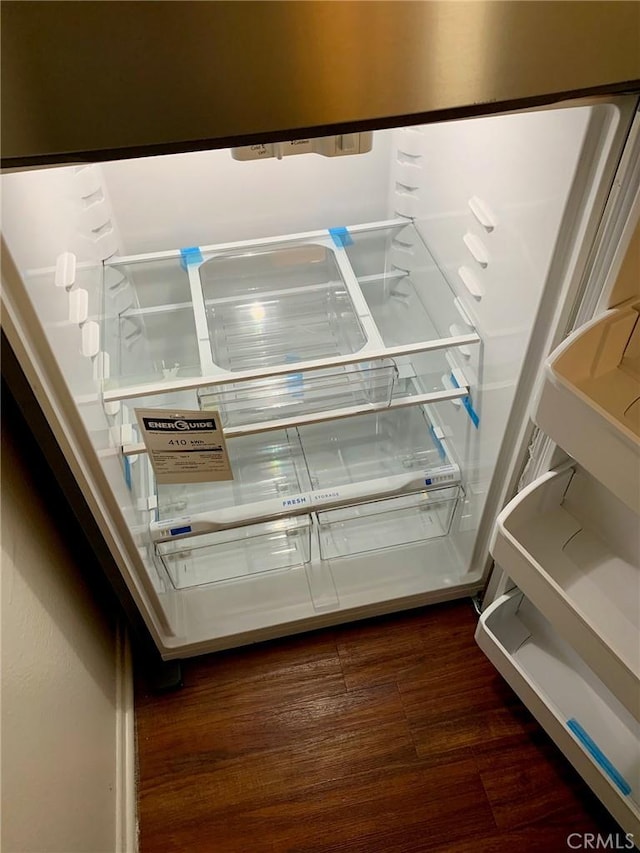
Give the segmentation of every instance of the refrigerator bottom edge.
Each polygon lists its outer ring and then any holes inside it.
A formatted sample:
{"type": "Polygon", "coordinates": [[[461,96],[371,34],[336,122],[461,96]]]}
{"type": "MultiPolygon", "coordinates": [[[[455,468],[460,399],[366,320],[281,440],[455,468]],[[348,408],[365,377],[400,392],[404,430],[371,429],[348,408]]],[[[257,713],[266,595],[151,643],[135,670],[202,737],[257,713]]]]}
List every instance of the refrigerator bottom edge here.
{"type": "Polygon", "coordinates": [[[483,589],[483,581],[462,582],[436,586],[424,584],[420,591],[399,587],[396,594],[385,598],[351,594],[345,597],[341,607],[315,609],[309,604],[308,581],[304,572],[290,572],[286,578],[290,599],[286,602],[281,598],[279,605],[270,609],[266,603],[258,610],[254,608],[232,610],[222,601],[196,599],[190,608],[185,606],[193,618],[186,633],[165,639],[158,647],[164,661],[177,660],[334,626],[459,599],[471,598],[483,589]],[[307,586],[306,603],[302,600],[307,586]]]}

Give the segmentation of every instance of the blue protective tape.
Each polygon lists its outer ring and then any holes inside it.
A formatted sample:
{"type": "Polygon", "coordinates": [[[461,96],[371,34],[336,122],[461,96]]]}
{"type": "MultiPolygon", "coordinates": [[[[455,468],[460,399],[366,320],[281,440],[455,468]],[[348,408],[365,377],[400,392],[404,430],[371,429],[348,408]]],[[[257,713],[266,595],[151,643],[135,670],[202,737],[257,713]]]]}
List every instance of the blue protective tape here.
{"type": "Polygon", "coordinates": [[[574,717],[567,721],[567,726],[574,734],[591,756],[620,790],[623,794],[629,795],[633,789],[577,721],[574,717]]]}
{"type": "Polygon", "coordinates": [[[430,434],[435,445],[442,460],[446,460],[446,453],[443,445],[441,441],[436,434],[434,426],[430,424],[429,429],[430,434]]]}
{"type": "MultiPolygon", "coordinates": [[[[303,372],[299,372],[288,375],[287,380],[287,386],[292,396],[301,397],[303,396],[304,388],[303,389],[304,381],[303,372]]],[[[300,361],[299,357],[293,354],[287,354],[285,357],[285,363],[294,363],[300,361]]]]}
{"type": "Polygon", "coordinates": [[[201,252],[199,247],[195,246],[196,247],[187,247],[180,250],[181,259],[180,262],[181,267],[186,270],[188,266],[201,263],[203,260],[201,252]]]}
{"type": "Polygon", "coordinates": [[[124,471],[124,475],[126,486],[130,492],[132,488],[131,465],[129,461],[128,457],[124,456],[123,459],[124,471]]]}
{"type": "MultiPolygon", "coordinates": [[[[479,417],[473,407],[469,396],[467,394],[462,400],[462,404],[470,418],[475,428],[479,429],[479,417]]],[[[451,373],[450,377],[454,387],[458,388],[460,387],[453,373],[451,373]]]]}
{"type": "Polygon", "coordinates": [[[329,228],[328,231],[332,238],[336,246],[343,248],[346,246],[353,244],[353,240],[349,233],[347,227],[341,227],[329,228]]]}
{"type": "Polygon", "coordinates": [[[169,532],[171,536],[176,536],[182,534],[189,533],[193,530],[191,526],[181,526],[183,527],[171,528],[169,532]]]}

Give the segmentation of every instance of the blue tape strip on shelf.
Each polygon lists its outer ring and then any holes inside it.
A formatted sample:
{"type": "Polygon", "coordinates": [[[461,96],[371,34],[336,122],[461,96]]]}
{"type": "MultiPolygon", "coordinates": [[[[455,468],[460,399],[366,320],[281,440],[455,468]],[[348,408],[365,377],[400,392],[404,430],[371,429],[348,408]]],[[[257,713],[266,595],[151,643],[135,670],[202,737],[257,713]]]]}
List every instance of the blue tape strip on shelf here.
{"type": "Polygon", "coordinates": [[[128,489],[131,492],[132,488],[131,464],[128,457],[124,456],[123,458],[124,474],[125,482],[128,489]]]}
{"type": "Polygon", "coordinates": [[[429,432],[435,445],[441,459],[444,460],[446,459],[446,453],[443,445],[441,441],[436,434],[434,426],[430,424],[429,428],[429,432]]]}
{"type": "MultiPolygon", "coordinates": [[[[473,407],[469,396],[468,395],[462,398],[462,403],[474,426],[477,430],[479,427],[479,417],[473,407]]],[[[452,372],[450,377],[454,387],[459,388],[460,386],[452,372]]]]}
{"type": "MultiPolygon", "coordinates": [[[[302,372],[298,372],[289,375],[287,379],[287,386],[292,396],[300,397],[304,396],[304,378],[302,372]]],[[[285,357],[285,363],[295,363],[301,360],[297,355],[291,354],[287,354],[285,357]]]]}
{"type": "Polygon", "coordinates": [[[633,789],[577,721],[574,717],[567,721],[567,726],[595,761],[603,770],[624,795],[629,795],[633,789]]]}
{"type": "Polygon", "coordinates": [[[334,228],[329,228],[328,231],[337,247],[343,248],[346,246],[353,244],[353,240],[346,227],[336,227],[334,228]]]}
{"type": "Polygon", "coordinates": [[[186,247],[180,250],[181,259],[180,262],[181,267],[186,270],[188,266],[201,263],[203,260],[201,252],[199,247],[195,246],[196,247],[186,247]]]}
{"type": "Polygon", "coordinates": [[[191,526],[181,526],[183,527],[171,528],[169,532],[171,536],[176,536],[182,534],[189,533],[193,530],[191,526]]]}

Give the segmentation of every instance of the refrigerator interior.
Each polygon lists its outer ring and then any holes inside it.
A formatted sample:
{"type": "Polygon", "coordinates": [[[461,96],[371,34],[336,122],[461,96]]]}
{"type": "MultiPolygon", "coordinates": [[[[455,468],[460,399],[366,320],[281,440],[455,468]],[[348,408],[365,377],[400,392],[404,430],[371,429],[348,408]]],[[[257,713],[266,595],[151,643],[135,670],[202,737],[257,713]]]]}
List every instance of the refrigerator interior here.
{"type": "Polygon", "coordinates": [[[91,494],[118,564],[165,658],[178,657],[315,626],[473,593],[485,584],[491,523],[512,488],[526,447],[528,402],[536,373],[549,349],[562,336],[629,126],[634,98],[375,132],[370,153],[337,157],[309,154],[241,162],[222,150],[3,174],[3,233],[60,372],[43,393],[74,398],[61,418],[75,419],[82,440],[67,452],[81,456],[85,491],[91,494]],[[141,442],[134,410],[143,407],[221,412],[235,479],[223,483],[158,485],[141,442]],[[198,536],[164,535],[186,517],[201,521],[198,536]]]}

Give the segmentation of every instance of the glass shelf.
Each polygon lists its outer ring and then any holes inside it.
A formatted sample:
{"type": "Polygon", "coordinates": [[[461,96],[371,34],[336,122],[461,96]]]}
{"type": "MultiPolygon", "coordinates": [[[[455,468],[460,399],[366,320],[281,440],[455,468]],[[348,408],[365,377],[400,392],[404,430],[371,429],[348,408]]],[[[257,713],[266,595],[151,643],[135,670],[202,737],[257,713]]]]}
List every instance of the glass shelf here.
{"type": "Polygon", "coordinates": [[[185,533],[188,538],[305,513],[455,485],[460,481],[460,471],[447,455],[446,442],[437,438],[421,406],[350,418],[339,422],[232,439],[227,442],[234,480],[215,483],[157,485],[156,519],[152,526],[152,538],[157,542],[173,541],[173,537],[185,533]]]}
{"type": "Polygon", "coordinates": [[[313,489],[325,489],[389,477],[426,472],[443,464],[442,452],[434,441],[422,408],[418,406],[355,417],[339,421],[302,427],[298,431],[311,483],[313,489]]]}
{"type": "Polygon", "coordinates": [[[304,373],[323,372],[348,366],[477,344],[480,340],[472,326],[461,326],[450,287],[410,222],[396,220],[350,227],[344,244],[325,231],[197,249],[182,258],[179,251],[112,259],[105,264],[103,342],[110,359],[110,375],[104,379],[104,400],[109,402],[194,388],[211,388],[243,381],[257,382],[304,373]]]}
{"type": "Polygon", "coordinates": [[[310,486],[306,464],[298,434],[294,429],[259,435],[245,436],[226,442],[234,480],[215,483],[187,484],[157,484],[158,521],[169,520],[178,516],[240,506],[250,503],[278,500],[307,491],[310,486]]]}

